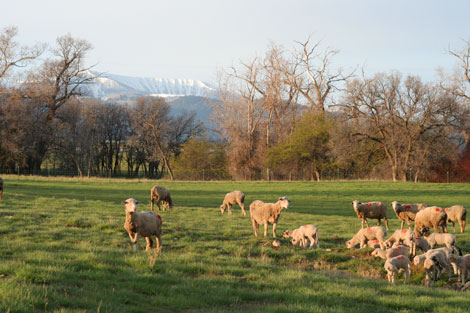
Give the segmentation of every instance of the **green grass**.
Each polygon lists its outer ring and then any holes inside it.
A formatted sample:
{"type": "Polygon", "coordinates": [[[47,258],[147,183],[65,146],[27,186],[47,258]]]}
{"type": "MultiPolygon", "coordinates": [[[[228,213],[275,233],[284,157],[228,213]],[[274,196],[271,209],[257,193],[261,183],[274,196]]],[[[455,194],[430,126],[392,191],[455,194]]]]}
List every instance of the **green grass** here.
{"type": "MultiPolygon", "coordinates": [[[[123,228],[125,216],[122,200],[133,197],[140,201],[140,211],[149,210],[149,192],[155,181],[143,180],[75,179],[4,176],[5,184],[4,200],[0,202],[0,312],[467,312],[470,305],[468,294],[452,290],[455,281],[440,280],[433,289],[423,287],[423,271],[413,267],[410,285],[402,286],[402,275],[397,286],[386,283],[382,260],[370,258],[370,249],[347,250],[344,244],[360,227],[360,220],[356,218],[349,202],[355,199],[362,200],[421,202],[442,206],[461,204],[470,208],[470,184],[423,184],[380,182],[270,182],[159,182],[172,191],[175,207],[172,212],[160,212],[163,219],[163,251],[159,254],[144,252],[145,240],[139,240],[139,250],[133,253],[128,235],[123,228]],[[277,233],[279,237],[284,229],[292,229],[304,224],[315,224],[319,227],[321,248],[316,250],[302,250],[281,239],[281,247],[277,249],[270,245],[272,238],[253,237],[250,216],[242,217],[239,207],[234,207],[232,216],[220,214],[219,206],[225,193],[238,188],[246,193],[246,206],[253,200],[275,201],[280,196],[289,196],[292,206],[280,216],[277,233]]],[[[470,235],[457,233],[458,242],[465,253],[470,252],[470,235]]],[[[388,214],[392,231],[400,226],[390,207],[388,214]]]]}

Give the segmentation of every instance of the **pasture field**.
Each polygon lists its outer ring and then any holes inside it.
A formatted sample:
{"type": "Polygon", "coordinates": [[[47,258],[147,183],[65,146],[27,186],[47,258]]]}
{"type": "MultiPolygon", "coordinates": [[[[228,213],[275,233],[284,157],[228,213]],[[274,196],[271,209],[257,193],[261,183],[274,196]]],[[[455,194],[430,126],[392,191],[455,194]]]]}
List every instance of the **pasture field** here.
{"type": "MultiPolygon", "coordinates": [[[[123,227],[125,212],[121,201],[133,196],[140,201],[139,211],[150,211],[149,191],[156,181],[146,180],[85,179],[6,176],[4,200],[0,202],[0,312],[468,312],[470,308],[470,293],[454,291],[455,280],[440,279],[432,289],[423,287],[424,271],[413,267],[410,284],[403,286],[403,275],[395,286],[386,282],[382,259],[374,259],[370,256],[371,248],[348,250],[343,243],[360,229],[361,222],[355,215],[350,202],[355,199],[362,201],[383,201],[424,202],[430,205],[447,206],[460,203],[470,209],[470,184],[441,184],[374,182],[357,181],[351,182],[180,182],[158,181],[161,185],[170,189],[175,207],[173,211],[159,212],[163,220],[163,249],[161,254],[144,252],[145,240],[140,238],[138,252],[133,252],[129,238],[123,227]],[[320,250],[305,250],[291,245],[288,240],[282,238],[280,248],[271,247],[272,238],[253,237],[250,216],[243,217],[237,205],[233,209],[234,215],[221,215],[219,208],[225,193],[234,189],[244,190],[246,207],[256,198],[273,203],[282,195],[291,198],[291,207],[282,213],[278,225],[277,236],[281,238],[283,229],[292,229],[304,224],[315,224],[319,227],[320,250]]],[[[464,234],[456,233],[459,245],[465,253],[470,253],[470,235],[468,231],[464,234]]],[[[390,234],[399,227],[399,222],[389,206],[390,234]]]]}

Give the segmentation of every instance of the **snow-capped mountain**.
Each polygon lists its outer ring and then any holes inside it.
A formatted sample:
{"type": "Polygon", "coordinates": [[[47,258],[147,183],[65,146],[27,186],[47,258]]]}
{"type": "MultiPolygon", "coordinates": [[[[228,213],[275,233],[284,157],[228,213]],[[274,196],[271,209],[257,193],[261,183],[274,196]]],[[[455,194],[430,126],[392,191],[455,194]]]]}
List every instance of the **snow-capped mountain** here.
{"type": "Polygon", "coordinates": [[[132,100],[139,96],[158,96],[162,97],[183,96],[195,96],[209,98],[216,98],[216,89],[209,84],[201,81],[188,79],[172,79],[145,77],[134,77],[111,74],[99,74],[92,72],[88,73],[96,78],[94,83],[87,86],[89,96],[106,101],[108,100],[121,101],[132,100]]]}

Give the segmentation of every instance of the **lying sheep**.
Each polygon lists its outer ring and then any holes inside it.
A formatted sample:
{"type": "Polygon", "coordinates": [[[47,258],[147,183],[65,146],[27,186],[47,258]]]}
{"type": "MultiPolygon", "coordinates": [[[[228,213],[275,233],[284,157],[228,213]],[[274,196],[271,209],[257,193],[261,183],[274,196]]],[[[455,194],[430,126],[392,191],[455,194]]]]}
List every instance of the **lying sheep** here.
{"type": "Polygon", "coordinates": [[[162,229],[162,221],[160,216],[153,212],[137,212],[137,208],[138,200],[130,198],[122,202],[125,206],[126,212],[126,219],[124,225],[124,227],[128,233],[133,245],[134,252],[137,250],[137,244],[139,236],[145,237],[147,242],[146,251],[151,250],[153,243],[151,236],[156,236],[156,250],[160,251],[162,247],[161,233],[162,229]]]}
{"type": "Polygon", "coordinates": [[[447,215],[444,210],[435,206],[431,206],[433,207],[428,207],[420,211],[416,214],[415,221],[415,227],[414,229],[416,236],[420,236],[422,228],[427,227],[429,228],[432,227],[434,228],[435,232],[439,232],[439,226],[442,226],[443,232],[447,232],[447,215]]]}
{"type": "Polygon", "coordinates": [[[411,265],[410,261],[407,256],[401,255],[398,256],[390,258],[385,261],[384,268],[387,272],[387,276],[389,283],[390,281],[393,285],[395,282],[397,273],[402,270],[404,271],[405,275],[404,284],[406,284],[409,278],[411,271],[411,265]]]}
{"type": "Polygon", "coordinates": [[[400,245],[384,250],[380,248],[375,249],[371,254],[371,255],[375,257],[379,257],[383,259],[387,259],[401,255],[408,256],[409,251],[407,247],[402,245],[400,245]]]}
{"type": "Polygon", "coordinates": [[[163,187],[156,185],[151,189],[151,211],[154,211],[154,200],[158,201],[157,202],[157,206],[159,211],[161,210],[160,206],[160,202],[163,202],[163,211],[165,211],[166,207],[169,207],[170,211],[173,207],[173,204],[169,190],[163,187]]]}
{"type": "Polygon", "coordinates": [[[350,240],[345,242],[346,246],[350,249],[354,247],[359,244],[361,249],[367,246],[367,241],[372,240],[378,240],[381,248],[384,249],[385,247],[384,243],[387,232],[383,227],[379,226],[375,226],[373,227],[363,228],[358,231],[350,240]]]}
{"type": "Polygon", "coordinates": [[[466,254],[465,256],[459,256],[452,254],[449,259],[450,263],[454,266],[454,273],[458,276],[458,280],[463,284],[465,284],[465,279],[466,281],[467,274],[470,274],[470,254],[466,254]]]}
{"type": "Polygon", "coordinates": [[[415,255],[416,251],[416,239],[414,232],[409,229],[401,229],[395,231],[390,238],[385,241],[385,246],[389,248],[393,246],[394,244],[398,244],[402,243],[406,246],[410,248],[411,254],[411,255],[415,255]]]}
{"type": "Polygon", "coordinates": [[[448,208],[444,208],[447,215],[447,223],[452,222],[454,228],[454,232],[456,232],[455,223],[456,222],[458,222],[460,226],[461,232],[462,234],[465,230],[466,222],[466,210],[463,206],[459,205],[455,205],[448,208]]]}
{"type": "Polygon", "coordinates": [[[4,183],[1,177],[0,179],[0,202],[3,198],[4,183]]]}
{"type": "Polygon", "coordinates": [[[437,245],[445,245],[447,248],[452,249],[458,253],[460,255],[462,255],[461,249],[456,245],[456,237],[454,234],[446,233],[438,233],[432,232],[434,233],[425,232],[424,237],[428,242],[432,250],[437,245]]]}
{"type": "Polygon", "coordinates": [[[285,239],[290,237],[293,239],[291,241],[293,245],[300,244],[306,249],[308,241],[310,242],[310,249],[319,247],[319,243],[318,230],[317,226],[313,225],[304,225],[291,231],[288,230],[284,231],[283,236],[285,239]]]}
{"type": "Polygon", "coordinates": [[[254,201],[250,205],[250,213],[255,237],[258,236],[258,231],[259,225],[264,225],[264,236],[267,236],[268,224],[273,224],[273,238],[277,237],[276,236],[276,226],[282,210],[288,208],[290,201],[287,197],[282,197],[275,203],[265,203],[259,200],[254,201]]]}
{"type": "Polygon", "coordinates": [[[378,221],[377,225],[381,226],[381,219],[384,219],[386,226],[387,230],[389,229],[388,220],[386,215],[387,211],[387,208],[385,204],[381,202],[375,202],[361,203],[357,200],[355,200],[351,203],[358,217],[362,219],[362,228],[364,228],[364,222],[369,227],[368,223],[367,218],[377,219],[378,221]]]}
{"type": "Polygon", "coordinates": [[[232,213],[231,209],[232,205],[237,204],[239,205],[242,211],[243,216],[246,216],[246,212],[244,206],[244,202],[245,196],[243,192],[237,190],[226,194],[223,201],[222,205],[220,207],[221,213],[224,214],[226,207],[228,210],[228,214],[232,214],[232,213]]]}
{"type": "Polygon", "coordinates": [[[391,205],[396,215],[401,221],[401,229],[403,229],[404,223],[406,221],[409,229],[410,227],[410,220],[413,221],[415,220],[416,213],[421,210],[428,206],[425,204],[420,203],[416,204],[401,204],[396,201],[392,201],[391,205]]]}

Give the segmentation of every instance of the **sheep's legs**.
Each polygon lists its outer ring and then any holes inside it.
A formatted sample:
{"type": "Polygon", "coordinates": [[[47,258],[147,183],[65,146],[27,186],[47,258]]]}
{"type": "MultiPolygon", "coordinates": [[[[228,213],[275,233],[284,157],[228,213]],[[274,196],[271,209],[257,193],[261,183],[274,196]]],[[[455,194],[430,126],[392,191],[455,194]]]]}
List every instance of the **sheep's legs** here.
{"type": "Polygon", "coordinates": [[[264,226],[264,237],[268,236],[267,235],[268,227],[268,223],[265,223],[264,226]]]}
{"type": "Polygon", "coordinates": [[[162,247],[162,243],[161,236],[162,235],[156,237],[156,249],[157,251],[161,251],[162,247]]]}
{"type": "Polygon", "coordinates": [[[246,216],[246,212],[244,207],[244,203],[242,203],[238,205],[241,207],[241,208],[243,216],[246,216]]]}
{"type": "Polygon", "coordinates": [[[255,219],[252,219],[252,223],[254,234],[257,238],[258,237],[259,225],[253,220],[255,219]]]}
{"type": "Polygon", "coordinates": [[[465,231],[466,221],[460,221],[459,225],[460,224],[461,233],[463,233],[465,231]]]}
{"type": "Polygon", "coordinates": [[[233,213],[231,209],[232,205],[230,204],[228,204],[227,208],[228,206],[228,214],[230,215],[234,214],[233,213]]]}
{"type": "Polygon", "coordinates": [[[405,284],[407,283],[409,279],[410,273],[409,269],[408,269],[406,270],[405,271],[405,275],[404,284],[405,284]]]}
{"type": "Polygon", "coordinates": [[[367,219],[366,220],[363,216],[362,221],[362,228],[364,228],[364,222],[367,226],[368,228],[369,226],[367,219]]]}
{"type": "Polygon", "coordinates": [[[135,251],[137,250],[138,234],[139,233],[135,233],[134,238],[130,232],[129,234],[129,238],[130,236],[131,241],[133,244],[133,250],[135,251]]]}
{"type": "Polygon", "coordinates": [[[148,251],[152,248],[153,244],[153,242],[151,238],[152,237],[145,237],[147,242],[146,249],[146,251],[148,251]]]}
{"type": "Polygon", "coordinates": [[[387,217],[384,217],[385,225],[386,225],[386,229],[389,230],[389,225],[387,217]]]}
{"type": "MultiPolygon", "coordinates": [[[[273,223],[273,238],[276,238],[276,227],[277,223],[273,223]]],[[[266,232],[267,230],[267,223],[266,225],[266,232]]]]}

